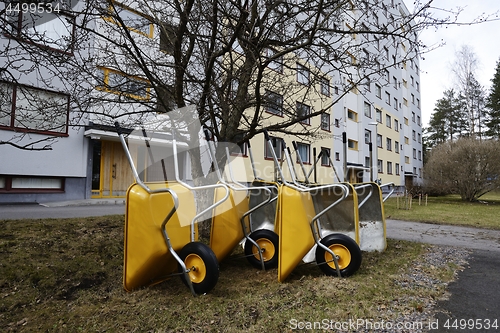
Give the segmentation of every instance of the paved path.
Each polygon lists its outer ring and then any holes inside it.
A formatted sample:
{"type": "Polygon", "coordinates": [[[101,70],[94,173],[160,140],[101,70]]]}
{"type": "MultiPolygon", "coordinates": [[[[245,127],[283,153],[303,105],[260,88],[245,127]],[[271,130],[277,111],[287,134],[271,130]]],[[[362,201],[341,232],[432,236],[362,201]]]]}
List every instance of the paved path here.
{"type": "Polygon", "coordinates": [[[449,299],[438,302],[436,309],[436,318],[439,325],[437,329],[429,331],[438,333],[447,332],[500,332],[500,231],[474,228],[411,222],[391,220],[387,220],[387,237],[392,238],[441,245],[463,247],[472,250],[467,268],[458,274],[457,279],[448,285],[449,299]]]}
{"type": "Polygon", "coordinates": [[[418,242],[441,245],[455,246],[481,250],[500,252],[500,230],[490,230],[475,228],[433,224],[401,221],[393,220],[386,220],[387,232],[387,237],[393,239],[408,240],[418,242]]]}
{"type": "Polygon", "coordinates": [[[60,218],[86,217],[125,214],[125,209],[124,200],[79,200],[75,201],[58,202],[39,204],[28,204],[0,205],[0,220],[15,219],[13,220],[24,219],[60,218]]]}

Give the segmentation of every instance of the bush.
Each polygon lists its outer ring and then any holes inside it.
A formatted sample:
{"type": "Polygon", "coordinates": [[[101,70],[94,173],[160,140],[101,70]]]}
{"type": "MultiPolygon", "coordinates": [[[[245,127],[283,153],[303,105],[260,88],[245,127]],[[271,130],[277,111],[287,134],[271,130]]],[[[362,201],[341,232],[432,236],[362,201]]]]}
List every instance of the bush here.
{"type": "Polygon", "coordinates": [[[425,184],[429,193],[450,194],[454,193],[459,194],[464,201],[475,201],[482,195],[500,187],[500,143],[495,140],[479,140],[472,138],[461,138],[455,141],[443,143],[432,149],[429,159],[424,169],[425,175],[425,184]]]}

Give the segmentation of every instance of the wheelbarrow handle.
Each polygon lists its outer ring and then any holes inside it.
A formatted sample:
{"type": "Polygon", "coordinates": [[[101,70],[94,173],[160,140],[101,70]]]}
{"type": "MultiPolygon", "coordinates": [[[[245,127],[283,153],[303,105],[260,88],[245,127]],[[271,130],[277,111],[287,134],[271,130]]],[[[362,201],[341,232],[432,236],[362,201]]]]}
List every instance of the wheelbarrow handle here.
{"type": "Polygon", "coordinates": [[[269,141],[270,139],[270,137],[267,130],[265,128],[263,131],[265,138],[266,141],[269,141]]]}

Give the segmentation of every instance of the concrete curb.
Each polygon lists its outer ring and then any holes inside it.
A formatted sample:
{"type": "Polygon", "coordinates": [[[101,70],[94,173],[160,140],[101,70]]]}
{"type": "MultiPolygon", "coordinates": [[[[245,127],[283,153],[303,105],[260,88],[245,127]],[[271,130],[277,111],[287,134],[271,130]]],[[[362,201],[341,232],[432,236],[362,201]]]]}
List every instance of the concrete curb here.
{"type": "Polygon", "coordinates": [[[39,203],[40,206],[51,208],[54,207],[80,206],[101,205],[125,205],[125,199],[118,198],[116,199],[91,199],[79,200],[75,200],[56,202],[51,202],[39,203]]]}

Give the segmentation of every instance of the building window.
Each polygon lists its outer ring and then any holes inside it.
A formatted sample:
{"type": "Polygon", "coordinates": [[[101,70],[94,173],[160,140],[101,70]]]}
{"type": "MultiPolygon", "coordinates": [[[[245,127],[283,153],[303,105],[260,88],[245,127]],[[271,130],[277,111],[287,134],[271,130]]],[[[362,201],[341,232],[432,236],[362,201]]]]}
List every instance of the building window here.
{"type": "Polygon", "coordinates": [[[352,121],[356,122],[358,121],[358,117],[357,113],[349,109],[348,108],[347,115],[348,119],[352,120],[352,121]]]}
{"type": "Polygon", "coordinates": [[[394,127],[395,131],[399,132],[399,121],[396,119],[394,119],[394,127]]]}
{"type": "Polygon", "coordinates": [[[305,85],[309,85],[310,81],[310,73],[308,69],[304,66],[300,64],[297,64],[297,82],[298,82],[305,85]]]}
{"type": "Polygon", "coordinates": [[[268,48],[266,51],[267,59],[268,57],[269,62],[267,66],[271,69],[279,73],[283,73],[283,56],[276,57],[277,52],[273,49],[268,48]]]}
{"type": "Polygon", "coordinates": [[[321,129],[326,131],[330,131],[330,114],[326,113],[322,113],[321,116],[321,129]]]}
{"type": "MultiPolygon", "coordinates": [[[[296,107],[297,117],[299,117],[299,118],[307,116],[311,114],[311,110],[310,106],[307,105],[299,102],[296,102],[296,107]]],[[[310,118],[307,118],[300,121],[303,124],[310,124],[310,118]]]]}
{"type": "MultiPolygon", "coordinates": [[[[273,147],[273,149],[279,161],[280,160],[282,159],[282,152],[284,147],[284,143],[283,139],[276,137],[270,137],[271,142],[273,147]]],[[[264,144],[265,146],[265,151],[264,149],[265,158],[268,159],[273,159],[272,151],[270,149],[269,145],[267,141],[266,140],[264,144]]]]}
{"type": "Polygon", "coordinates": [[[388,151],[392,151],[392,139],[390,138],[386,138],[386,148],[388,151]]]}
{"type": "Polygon", "coordinates": [[[320,79],[320,90],[322,94],[326,96],[330,96],[330,82],[328,78],[323,77],[323,78],[320,79]]]}
{"type": "Polygon", "coordinates": [[[405,136],[404,138],[406,146],[407,145],[409,145],[409,138],[405,136]]]}
{"type": "Polygon", "coordinates": [[[69,101],[70,96],[56,92],[4,82],[0,82],[0,127],[31,132],[36,132],[49,133],[62,136],[67,135],[68,129],[69,101]]]}
{"type": "Polygon", "coordinates": [[[414,147],[413,152],[413,159],[417,159],[417,151],[414,147]]]}
{"type": "Polygon", "coordinates": [[[238,145],[234,144],[230,144],[229,146],[230,154],[234,156],[238,156],[247,157],[248,155],[248,143],[246,142],[243,143],[238,145]]]}
{"type": "Polygon", "coordinates": [[[110,2],[109,11],[109,16],[104,19],[117,25],[122,25],[113,16],[118,15],[127,29],[135,33],[145,36],[149,38],[153,38],[154,32],[154,27],[150,18],[143,14],[122,4],[117,3],[113,1],[114,2],[110,2]]]}
{"type": "Polygon", "coordinates": [[[301,143],[297,143],[297,162],[299,162],[298,156],[300,156],[301,159],[303,163],[309,164],[310,162],[310,145],[308,144],[301,143]]]}
{"type": "Polygon", "coordinates": [[[54,177],[45,177],[23,176],[0,176],[0,193],[12,192],[19,193],[30,193],[53,192],[64,192],[64,184],[65,186],[64,178],[54,177]]]}
{"type": "Polygon", "coordinates": [[[131,76],[118,71],[102,67],[98,67],[98,73],[100,76],[100,84],[96,89],[123,96],[135,99],[146,100],[150,98],[150,85],[148,80],[135,76],[131,76]]]}
{"type": "Polygon", "coordinates": [[[396,90],[398,89],[398,85],[397,78],[395,77],[393,77],[393,85],[396,90]]]}
{"type": "Polygon", "coordinates": [[[377,134],[377,147],[382,148],[382,140],[383,138],[381,134],[377,134]]]}
{"type": "Polygon", "coordinates": [[[392,120],[391,116],[387,114],[386,117],[386,126],[389,128],[391,128],[392,124],[392,120]]]}
{"type": "Polygon", "coordinates": [[[421,117],[419,116],[417,116],[417,125],[419,125],[420,127],[421,123],[421,117]]]}
{"type": "Polygon", "coordinates": [[[376,109],[376,121],[380,123],[382,123],[382,111],[378,109],[376,109]]]}
{"type": "Polygon", "coordinates": [[[371,106],[368,102],[364,102],[364,113],[366,117],[372,118],[371,110],[371,106]]]}
{"type": "Polygon", "coordinates": [[[173,25],[166,23],[163,24],[159,26],[160,34],[159,32],[160,38],[160,50],[170,55],[174,54],[175,32],[175,28],[173,25]]]}
{"type": "Polygon", "coordinates": [[[421,143],[422,139],[421,141],[421,137],[422,137],[420,133],[417,134],[418,139],[418,143],[421,143]]]}
{"type": "Polygon", "coordinates": [[[391,97],[389,92],[385,92],[385,95],[386,97],[385,101],[389,106],[391,102],[391,97]]]}
{"type": "Polygon", "coordinates": [[[283,96],[279,94],[270,91],[266,91],[265,96],[266,107],[266,111],[272,114],[280,116],[283,116],[283,96]]]}
{"type": "Polygon", "coordinates": [[[398,110],[398,102],[397,98],[393,98],[393,106],[395,110],[398,110]]]}
{"type": "Polygon", "coordinates": [[[378,159],[377,163],[378,173],[383,173],[383,161],[379,159],[378,159]]]}
{"type": "Polygon", "coordinates": [[[371,168],[371,164],[370,157],[366,156],[365,157],[365,168],[371,168]]]}
{"type": "Polygon", "coordinates": [[[332,151],[328,148],[326,148],[322,147],[321,149],[322,153],[321,158],[321,165],[329,167],[330,165],[330,151],[332,151]]]}
{"type": "Polygon", "coordinates": [[[367,143],[367,144],[371,142],[372,142],[371,139],[371,131],[366,129],[365,130],[365,143],[367,143]]]}
{"type": "Polygon", "coordinates": [[[419,149],[418,154],[418,158],[421,162],[422,158],[422,153],[419,149]]]}
{"type": "Polygon", "coordinates": [[[388,160],[387,165],[387,174],[391,174],[393,173],[392,166],[392,162],[389,162],[388,160]]]}
{"type": "Polygon", "coordinates": [[[416,131],[414,130],[412,130],[412,137],[413,141],[416,141],[416,131]]]}
{"type": "Polygon", "coordinates": [[[381,85],[380,87],[377,83],[375,86],[375,90],[376,96],[377,97],[380,99],[381,99],[381,94],[382,96],[381,91],[382,93],[381,85]]]}
{"type": "Polygon", "coordinates": [[[405,162],[406,164],[410,164],[410,160],[409,156],[405,156],[405,162]]]}
{"type": "Polygon", "coordinates": [[[404,117],[404,123],[405,125],[409,125],[408,118],[404,117]]]}
{"type": "MultiPolygon", "coordinates": [[[[11,12],[11,14],[6,14],[6,20],[10,23],[7,27],[8,32],[13,36],[25,41],[67,53],[73,53],[74,29],[75,19],[74,17],[63,13],[63,5],[60,5],[59,2],[53,2],[54,6],[57,4],[59,12],[53,11],[57,7],[51,7],[53,10],[52,12],[44,11],[42,15],[33,12],[20,10],[11,12]]],[[[10,2],[14,5],[16,2],[10,2]]],[[[44,7],[48,10],[49,7],[44,7]]]]}
{"type": "Polygon", "coordinates": [[[403,98],[403,104],[404,106],[408,106],[408,100],[405,98],[403,98]]]}
{"type": "Polygon", "coordinates": [[[335,159],[336,161],[340,161],[340,154],[341,153],[337,152],[335,154],[335,159]]]}
{"type": "Polygon", "coordinates": [[[335,119],[334,122],[334,126],[338,128],[340,125],[339,119],[335,119]]]}
{"type": "Polygon", "coordinates": [[[348,139],[348,148],[354,150],[358,150],[358,142],[354,140],[350,139],[348,139]]]}
{"type": "Polygon", "coordinates": [[[397,163],[395,165],[395,173],[396,175],[400,175],[400,165],[401,164],[397,163]]]}
{"type": "Polygon", "coordinates": [[[394,144],[395,152],[395,153],[399,153],[399,142],[397,141],[395,141],[395,146],[394,144]]]}

